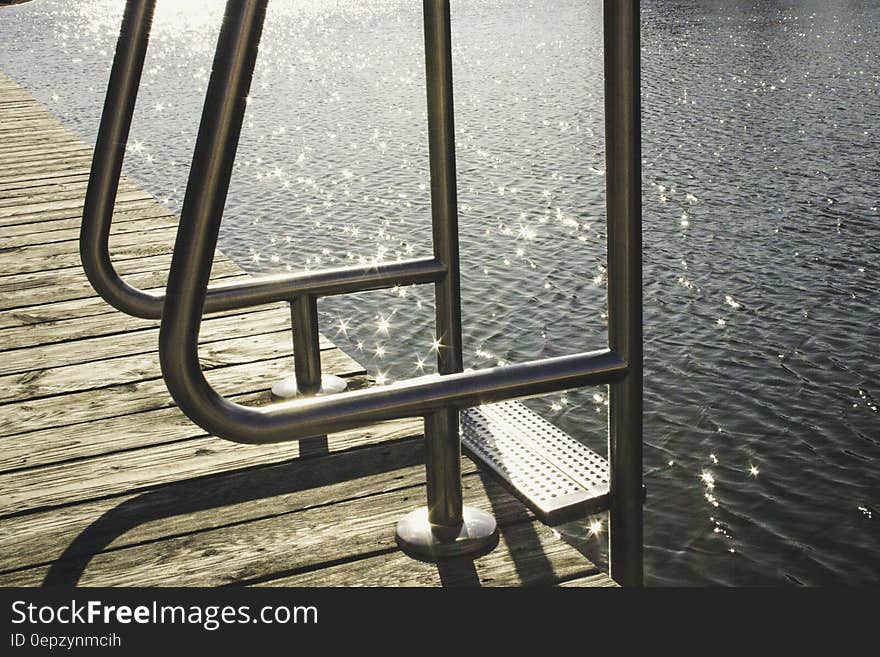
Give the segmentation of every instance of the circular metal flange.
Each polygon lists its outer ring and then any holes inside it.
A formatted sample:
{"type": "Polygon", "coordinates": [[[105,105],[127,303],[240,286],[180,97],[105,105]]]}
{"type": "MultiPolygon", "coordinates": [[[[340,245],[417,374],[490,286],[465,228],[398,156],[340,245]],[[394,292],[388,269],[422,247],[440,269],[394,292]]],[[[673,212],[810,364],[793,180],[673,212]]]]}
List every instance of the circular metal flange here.
{"type": "Polygon", "coordinates": [[[494,516],[476,508],[464,506],[463,511],[463,524],[458,528],[448,528],[431,524],[428,520],[428,507],[421,507],[409,513],[398,521],[396,532],[397,545],[408,555],[424,561],[435,561],[439,559],[469,555],[478,556],[489,552],[497,545],[498,539],[497,525],[494,516]]]}
{"type": "MultiPolygon", "coordinates": [[[[275,383],[271,388],[271,392],[272,396],[278,399],[288,399],[300,396],[295,376],[291,376],[275,383]]],[[[344,391],[347,387],[347,381],[338,376],[322,374],[321,385],[318,395],[335,394],[344,391]]]]}

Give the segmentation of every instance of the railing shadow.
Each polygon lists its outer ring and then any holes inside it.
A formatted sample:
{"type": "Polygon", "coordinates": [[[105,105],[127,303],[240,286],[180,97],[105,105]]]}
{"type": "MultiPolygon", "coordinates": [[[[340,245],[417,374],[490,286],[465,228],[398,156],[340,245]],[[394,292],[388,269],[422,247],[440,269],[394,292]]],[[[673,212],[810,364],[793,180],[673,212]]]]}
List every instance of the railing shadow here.
{"type": "MultiPolygon", "coordinates": [[[[436,565],[441,584],[445,587],[480,587],[491,582],[482,580],[478,571],[476,561],[487,555],[499,545],[508,551],[520,583],[524,585],[553,582],[557,579],[552,563],[546,555],[533,523],[533,517],[522,504],[515,500],[488,474],[478,470],[477,476],[469,479],[474,481],[478,479],[484,488],[499,527],[499,541],[479,554],[438,561],[436,565]]],[[[464,483],[468,485],[467,478],[464,483]]]]}
{"type": "MultiPolygon", "coordinates": [[[[110,547],[128,532],[148,523],[331,485],[354,479],[419,465],[424,462],[424,445],[421,439],[413,438],[382,445],[325,455],[318,440],[313,453],[321,458],[302,457],[286,462],[171,483],[135,496],[102,514],[75,538],[50,566],[43,582],[43,586],[76,586],[95,556],[107,551],[162,540],[192,532],[168,532],[123,545],[110,547]]],[[[465,478],[465,485],[475,485],[478,480],[486,492],[493,513],[499,522],[500,543],[508,550],[521,584],[554,582],[556,578],[552,563],[545,554],[530,513],[487,474],[480,472],[476,476],[465,478]]],[[[478,587],[483,585],[475,562],[497,547],[493,545],[480,554],[438,561],[435,566],[443,587],[478,587]]],[[[223,525],[212,524],[196,530],[213,529],[223,525]]]]}
{"type": "MultiPolygon", "coordinates": [[[[128,532],[144,524],[174,517],[321,487],[417,465],[424,462],[423,442],[417,438],[314,458],[300,458],[282,463],[168,484],[129,499],[101,515],[74,539],[51,565],[43,581],[44,586],[77,586],[91,560],[128,532]]],[[[141,543],[170,538],[164,534],[160,537],[144,539],[141,543]]]]}
{"type": "Polygon", "coordinates": [[[521,584],[526,585],[533,583],[546,583],[555,581],[556,576],[552,563],[545,553],[532,515],[518,500],[511,506],[513,496],[508,493],[486,473],[480,471],[479,476],[489,498],[493,515],[504,522],[499,522],[499,532],[508,549],[521,584]]]}
{"type": "Polygon", "coordinates": [[[442,587],[481,587],[481,582],[475,564],[476,557],[458,557],[460,558],[442,560],[437,562],[437,568],[442,587]]]}

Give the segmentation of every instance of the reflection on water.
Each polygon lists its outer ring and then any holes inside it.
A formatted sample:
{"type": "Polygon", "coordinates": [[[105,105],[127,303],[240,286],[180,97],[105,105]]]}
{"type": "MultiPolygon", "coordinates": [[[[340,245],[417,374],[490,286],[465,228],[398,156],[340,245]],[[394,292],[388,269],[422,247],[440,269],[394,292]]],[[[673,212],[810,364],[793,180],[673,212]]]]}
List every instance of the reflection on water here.
{"type": "MultiPolygon", "coordinates": [[[[878,429],[878,196],[877,119],[880,114],[880,8],[853,2],[738,3],[666,1],[643,2],[643,59],[646,390],[647,576],[651,584],[877,583],[880,433],[878,429]]],[[[453,1],[463,300],[468,367],[484,367],[603,346],[605,327],[604,172],[600,4],[564,0],[553,4],[507,0],[453,1]]],[[[429,203],[420,4],[416,1],[274,0],[270,9],[221,237],[221,248],[251,272],[288,271],[427,255],[429,251],[429,203]]],[[[221,14],[219,1],[160,3],[126,161],[126,170],[172,208],[179,210],[221,14]]],[[[45,1],[0,11],[3,67],[88,140],[95,137],[122,5],[119,0],[45,1]]],[[[321,301],[322,329],[385,382],[432,370],[436,348],[431,288],[422,285],[321,301]]],[[[531,400],[532,407],[596,449],[603,449],[607,402],[604,387],[531,400]]],[[[560,530],[600,551],[605,538],[603,519],[593,518],[560,530]]]]}

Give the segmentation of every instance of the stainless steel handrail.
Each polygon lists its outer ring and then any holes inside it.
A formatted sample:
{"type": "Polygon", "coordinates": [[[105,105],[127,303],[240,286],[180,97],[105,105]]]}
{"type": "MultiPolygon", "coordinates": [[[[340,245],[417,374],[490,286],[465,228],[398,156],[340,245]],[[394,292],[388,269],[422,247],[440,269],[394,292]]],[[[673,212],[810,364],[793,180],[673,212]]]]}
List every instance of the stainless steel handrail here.
{"type": "MultiPolygon", "coordinates": [[[[127,314],[147,319],[160,319],[165,294],[135,288],[124,281],[116,271],[109,253],[109,239],[116,197],[152,23],[156,0],[127,0],[124,12],[96,144],[85,200],[80,235],[81,261],[90,283],[108,303],[127,314]]],[[[243,282],[228,282],[208,287],[205,312],[227,311],[274,301],[288,300],[301,295],[327,296],[413,284],[437,282],[445,273],[445,269],[435,258],[420,258],[360,267],[351,267],[297,274],[256,277],[243,282]]]]}
{"type": "Polygon", "coordinates": [[[131,289],[114,273],[107,249],[107,236],[150,23],[155,0],[128,0],[120,45],[114,64],[81,234],[84,266],[95,288],[116,307],[142,317],[161,317],[159,352],[163,375],[174,400],[191,419],[213,434],[238,442],[259,443],[295,440],[401,417],[424,417],[427,450],[428,506],[400,520],[397,539],[403,548],[419,557],[434,558],[488,549],[498,537],[494,521],[489,514],[462,506],[458,421],[461,408],[599,383],[610,383],[609,423],[611,575],[621,583],[639,585],[642,579],[642,351],[639,66],[639,0],[604,0],[607,165],[609,349],[478,371],[462,371],[462,351],[449,0],[424,0],[427,91],[434,258],[358,268],[259,279],[209,286],[210,274],[268,0],[228,0],[205,102],[164,297],[131,289]],[[262,407],[245,407],[222,397],[207,383],[198,361],[198,335],[203,313],[284,299],[292,301],[295,334],[306,336],[296,371],[315,386],[317,329],[316,298],[410,282],[435,284],[438,374],[336,396],[303,398],[262,407]]]}
{"type": "MultiPolygon", "coordinates": [[[[161,318],[165,297],[163,293],[141,290],[130,285],[119,276],[110,257],[109,240],[115,202],[155,8],[155,0],[127,0],[99,128],[85,200],[80,235],[80,254],[84,270],[92,286],[108,303],[127,314],[147,319],[161,318]]],[[[250,278],[243,282],[230,281],[208,286],[204,312],[221,312],[277,301],[291,301],[293,317],[299,317],[302,330],[294,331],[296,389],[301,394],[313,394],[321,390],[320,353],[316,330],[305,330],[318,322],[315,298],[405,285],[438,282],[446,275],[446,267],[437,258],[418,258],[287,275],[273,275],[250,278]]],[[[339,379],[338,388],[346,385],[339,379]]]]}
{"type": "Polygon", "coordinates": [[[609,347],[627,363],[627,375],[609,386],[609,461],[610,465],[609,562],[612,577],[621,584],[639,586],[643,583],[643,336],[641,185],[640,38],[640,0],[604,0],[604,27],[605,120],[608,305],[609,347]]]}

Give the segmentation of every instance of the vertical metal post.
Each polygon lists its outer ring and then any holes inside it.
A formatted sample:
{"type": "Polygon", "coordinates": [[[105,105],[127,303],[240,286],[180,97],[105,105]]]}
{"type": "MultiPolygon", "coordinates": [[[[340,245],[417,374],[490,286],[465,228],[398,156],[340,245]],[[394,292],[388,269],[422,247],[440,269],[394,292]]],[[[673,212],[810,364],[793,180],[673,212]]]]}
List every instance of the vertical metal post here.
{"type": "Polygon", "coordinates": [[[132,287],[120,279],[114,268],[110,257],[108,241],[123,162],[151,29],[156,0],[127,0],[123,16],[96,143],[84,205],[79,244],[82,264],[89,281],[102,297],[117,308],[138,317],[155,318],[161,315],[161,301],[132,287]]]}
{"type": "Polygon", "coordinates": [[[429,513],[428,518],[431,523],[438,526],[457,527],[462,524],[463,503],[461,477],[461,452],[459,432],[459,411],[455,407],[431,414],[425,418],[427,496],[429,513]]]}
{"type": "MultiPolygon", "coordinates": [[[[463,371],[454,119],[453,115],[451,28],[449,0],[423,0],[425,43],[427,104],[434,256],[446,266],[446,275],[435,284],[436,332],[439,374],[453,374],[463,371]]],[[[486,512],[463,506],[460,462],[459,409],[452,406],[425,417],[427,498],[427,508],[414,510],[398,522],[397,539],[402,549],[421,558],[438,558],[482,551],[491,548],[498,539],[495,519],[486,512]]]]}
{"type": "MultiPolygon", "coordinates": [[[[448,268],[445,277],[435,285],[435,322],[438,368],[440,375],[461,372],[463,368],[462,344],[455,144],[450,16],[448,0],[425,0],[424,8],[427,106],[434,256],[448,268]]],[[[429,519],[436,525],[457,526],[462,521],[459,422],[458,409],[446,409],[426,418],[427,462],[429,519]]]]}
{"type": "Polygon", "coordinates": [[[639,0],[604,0],[604,21],[607,239],[608,245],[608,316],[610,349],[621,356],[627,364],[627,374],[621,382],[610,384],[609,419],[610,503],[609,514],[609,560],[612,579],[625,586],[643,585],[642,400],[643,361],[642,336],[641,189],[639,11],[639,0]]]}
{"type": "Polygon", "coordinates": [[[321,387],[321,365],[319,343],[317,308],[317,299],[310,295],[303,295],[298,297],[291,302],[291,318],[293,329],[293,351],[297,386],[301,394],[308,395],[317,393],[321,387]]]}
{"type": "Polygon", "coordinates": [[[347,382],[340,377],[322,373],[317,307],[317,296],[304,294],[294,298],[291,302],[291,319],[293,339],[294,375],[277,382],[272,386],[271,391],[274,397],[284,399],[300,396],[337,393],[346,390],[347,382]]]}

